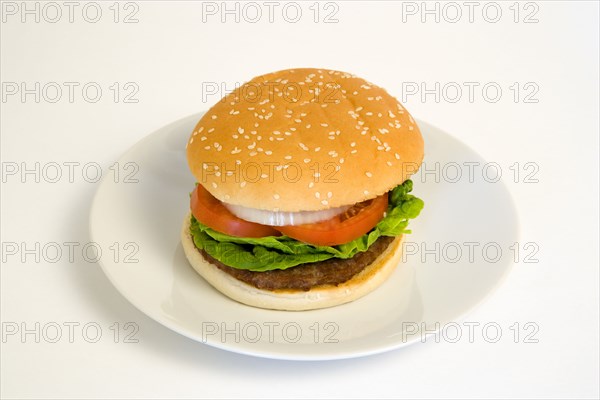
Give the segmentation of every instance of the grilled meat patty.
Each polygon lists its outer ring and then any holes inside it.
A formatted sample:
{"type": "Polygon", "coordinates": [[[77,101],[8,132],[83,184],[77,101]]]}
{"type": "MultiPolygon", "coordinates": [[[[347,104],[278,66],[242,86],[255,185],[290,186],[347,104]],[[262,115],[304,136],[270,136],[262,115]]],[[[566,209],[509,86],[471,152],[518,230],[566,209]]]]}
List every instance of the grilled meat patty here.
{"type": "Polygon", "coordinates": [[[271,290],[300,290],[307,291],[314,287],[322,285],[339,285],[349,280],[373,262],[379,255],[383,253],[395,238],[382,236],[364,252],[357,253],[354,257],[347,259],[332,258],[328,260],[303,264],[283,270],[274,270],[262,272],[257,272],[232,268],[215,259],[203,250],[200,250],[205,260],[215,265],[220,269],[237,279],[260,289],[271,290]]]}

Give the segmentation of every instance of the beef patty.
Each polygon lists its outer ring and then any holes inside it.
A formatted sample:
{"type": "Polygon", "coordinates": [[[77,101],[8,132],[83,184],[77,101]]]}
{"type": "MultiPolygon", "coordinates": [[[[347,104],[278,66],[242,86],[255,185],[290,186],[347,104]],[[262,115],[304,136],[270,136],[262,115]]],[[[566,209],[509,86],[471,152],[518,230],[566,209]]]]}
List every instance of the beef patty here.
{"type": "Polygon", "coordinates": [[[348,259],[333,258],[328,260],[303,264],[283,270],[273,270],[262,272],[257,272],[232,268],[215,259],[203,250],[200,250],[203,257],[209,262],[215,265],[220,269],[237,279],[260,289],[270,290],[287,289],[307,291],[316,286],[323,285],[338,285],[349,280],[373,262],[380,254],[384,252],[395,238],[382,236],[373,243],[367,251],[358,253],[353,257],[348,259]]]}

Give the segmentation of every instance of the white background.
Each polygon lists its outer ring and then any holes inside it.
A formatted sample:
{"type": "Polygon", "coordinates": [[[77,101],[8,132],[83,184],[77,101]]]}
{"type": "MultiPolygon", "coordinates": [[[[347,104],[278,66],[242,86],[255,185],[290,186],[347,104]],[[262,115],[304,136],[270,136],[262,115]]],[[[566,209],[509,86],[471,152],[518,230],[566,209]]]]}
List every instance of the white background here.
{"type": "MultiPolygon", "coordinates": [[[[512,2],[476,3],[470,23],[468,6],[457,2],[462,18],[453,24],[457,9],[439,4],[439,23],[434,14],[422,15],[422,2],[338,2],[321,10],[316,23],[313,2],[299,2],[303,14],[297,24],[285,20],[280,2],[269,22],[268,8],[261,3],[262,19],[253,24],[254,9],[235,22],[235,15],[203,15],[202,2],[151,2],[119,5],[119,23],[110,2],[99,4],[103,14],[97,23],[87,22],[81,12],[85,3],[77,3],[70,23],[67,6],[58,2],[63,18],[52,24],[57,9],[38,5],[41,15],[22,15],[22,3],[3,2],[1,41],[1,152],[3,167],[66,162],[100,163],[105,174],[120,154],[149,133],[174,120],[208,108],[224,93],[207,95],[206,83],[225,84],[227,90],[256,75],[288,67],[313,66],[350,71],[382,86],[403,101],[414,116],[437,125],[503,168],[503,176],[519,209],[522,242],[538,243],[537,263],[517,263],[500,290],[465,320],[478,323],[497,322],[505,335],[496,343],[489,343],[480,335],[454,343],[432,340],[389,353],[357,359],[325,362],[294,362],[253,358],[214,349],[176,334],[140,313],[115,290],[97,265],[77,257],[73,263],[65,256],[56,263],[4,253],[1,271],[1,317],[4,330],[9,324],[98,323],[104,331],[98,343],[87,343],[77,330],[72,344],[65,335],[58,343],[36,342],[34,335],[5,337],[1,345],[1,394],[3,398],[326,397],[429,397],[559,397],[598,398],[598,45],[598,2],[538,1],[514,6],[512,2]],[[38,103],[33,95],[10,94],[12,82],[30,87],[55,82],[63,86],[63,96],[53,104],[54,92],[42,93],[38,103]],[[462,97],[453,103],[454,91],[436,96],[407,93],[413,83],[432,88],[456,81],[463,89],[462,97]],[[138,323],[137,343],[114,343],[111,324],[138,323]],[[510,327],[516,322],[538,324],[537,343],[524,343],[522,335],[516,344],[510,327]],[[536,162],[538,183],[525,183],[508,168],[515,163],[536,162]],[[81,88],[90,81],[104,89],[96,104],[83,97],[81,88]],[[481,88],[490,81],[503,89],[497,103],[482,94],[481,88]],[[136,103],[124,103],[127,82],[137,84],[136,103]],[[63,82],[77,82],[72,103],[63,82]],[[464,82],[478,82],[472,102],[464,82]],[[116,102],[109,86],[119,83],[121,97],[116,102]],[[134,10],[137,23],[123,23],[124,17],[134,10]],[[324,23],[323,18],[334,10],[336,22],[324,23]],[[503,14],[494,24],[496,5],[503,14]],[[521,88],[516,100],[514,82],[521,88]]],[[[89,206],[98,184],[85,182],[79,168],[72,183],[65,177],[55,184],[18,174],[2,177],[2,243],[40,243],[87,242],[89,206]]],[[[87,18],[94,18],[94,10],[88,8],[87,18]]]]}

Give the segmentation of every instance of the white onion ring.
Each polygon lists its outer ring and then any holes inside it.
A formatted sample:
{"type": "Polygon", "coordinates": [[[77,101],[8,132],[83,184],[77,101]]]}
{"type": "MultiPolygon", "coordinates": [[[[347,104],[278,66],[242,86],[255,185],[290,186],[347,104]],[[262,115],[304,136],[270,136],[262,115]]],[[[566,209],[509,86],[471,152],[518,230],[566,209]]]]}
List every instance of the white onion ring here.
{"type": "Polygon", "coordinates": [[[247,221],[273,226],[280,226],[299,225],[323,221],[331,218],[346,211],[351,206],[345,206],[316,211],[284,212],[279,211],[275,212],[251,208],[243,206],[223,203],[226,208],[236,216],[247,221]]]}

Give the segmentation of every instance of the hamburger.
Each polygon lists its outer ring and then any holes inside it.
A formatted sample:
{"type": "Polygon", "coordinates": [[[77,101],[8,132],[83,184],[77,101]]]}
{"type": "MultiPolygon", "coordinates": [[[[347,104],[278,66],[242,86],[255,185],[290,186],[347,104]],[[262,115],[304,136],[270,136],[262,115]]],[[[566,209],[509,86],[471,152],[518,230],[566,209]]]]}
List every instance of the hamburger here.
{"type": "Polygon", "coordinates": [[[424,204],[422,200],[410,194],[413,185],[410,176],[418,170],[424,156],[424,142],[417,125],[406,109],[382,88],[349,73],[324,69],[303,68],[284,70],[256,77],[235,89],[204,114],[193,130],[186,146],[189,167],[197,182],[190,195],[190,213],[184,220],[181,236],[184,251],[192,267],[217,290],[234,300],[255,307],[282,310],[308,310],[334,306],[355,300],[371,292],[388,278],[400,261],[402,235],[409,233],[407,227],[409,220],[418,216],[424,204]]]}

